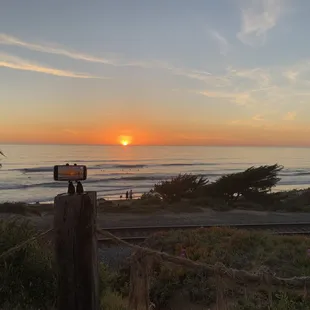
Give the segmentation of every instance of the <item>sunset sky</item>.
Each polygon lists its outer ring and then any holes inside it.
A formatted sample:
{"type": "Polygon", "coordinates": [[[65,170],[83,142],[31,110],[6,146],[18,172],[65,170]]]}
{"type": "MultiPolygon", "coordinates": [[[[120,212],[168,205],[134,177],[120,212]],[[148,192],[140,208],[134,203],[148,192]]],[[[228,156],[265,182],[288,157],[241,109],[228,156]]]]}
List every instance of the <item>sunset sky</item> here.
{"type": "Polygon", "coordinates": [[[302,0],[191,0],[146,0],[82,1],[2,0],[0,7],[0,94],[1,105],[0,124],[0,143],[61,143],[118,144],[126,136],[131,144],[182,145],[277,145],[310,146],[310,42],[308,38],[310,1],[302,0]]]}

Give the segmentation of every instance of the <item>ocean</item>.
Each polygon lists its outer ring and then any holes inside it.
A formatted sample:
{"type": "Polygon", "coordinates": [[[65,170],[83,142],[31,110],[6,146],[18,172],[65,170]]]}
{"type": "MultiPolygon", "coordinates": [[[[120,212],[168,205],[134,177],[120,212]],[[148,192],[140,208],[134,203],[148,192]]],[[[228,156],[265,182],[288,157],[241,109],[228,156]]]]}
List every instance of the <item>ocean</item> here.
{"type": "Polygon", "coordinates": [[[225,174],[241,171],[249,167],[277,163],[285,167],[280,175],[281,180],[275,190],[298,189],[310,187],[310,148],[256,147],[205,147],[171,146],[103,146],[69,145],[2,145],[1,149],[7,157],[1,160],[2,167],[0,171],[0,202],[12,201],[37,202],[51,202],[57,194],[66,192],[66,183],[53,181],[53,165],[68,163],[88,165],[88,178],[84,183],[85,190],[98,191],[98,197],[109,199],[117,199],[128,190],[133,189],[134,197],[138,197],[143,193],[152,188],[156,182],[167,179],[180,173],[190,173],[204,175],[212,181],[225,174]]]}

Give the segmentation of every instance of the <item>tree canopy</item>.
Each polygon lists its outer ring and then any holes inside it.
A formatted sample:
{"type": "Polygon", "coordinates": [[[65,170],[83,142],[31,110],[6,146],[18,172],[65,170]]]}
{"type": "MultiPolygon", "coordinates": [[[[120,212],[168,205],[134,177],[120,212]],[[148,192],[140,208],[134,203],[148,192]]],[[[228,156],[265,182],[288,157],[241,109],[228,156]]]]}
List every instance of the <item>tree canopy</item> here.
{"type": "Polygon", "coordinates": [[[277,174],[283,169],[283,166],[279,166],[277,163],[273,165],[266,165],[258,167],[251,167],[242,172],[235,173],[222,176],[217,180],[206,187],[206,194],[212,196],[216,196],[223,197],[227,200],[235,200],[242,196],[245,198],[249,199],[252,197],[256,197],[259,195],[263,195],[271,191],[271,190],[277,183],[280,179],[277,174]]]}
{"type": "Polygon", "coordinates": [[[188,174],[181,174],[175,177],[170,180],[163,181],[154,185],[154,192],[158,193],[162,198],[164,200],[172,202],[173,201],[177,201],[183,198],[187,198],[191,196],[199,189],[204,186],[208,183],[207,179],[201,176],[188,174]]]}
{"type": "Polygon", "coordinates": [[[188,198],[205,196],[212,197],[221,198],[227,201],[236,201],[240,196],[248,200],[255,200],[262,197],[265,197],[277,183],[280,179],[277,174],[284,168],[276,164],[272,165],[266,165],[258,167],[251,167],[242,172],[234,173],[222,176],[210,184],[206,177],[188,174],[181,174],[169,180],[163,181],[154,186],[154,192],[159,194],[163,200],[170,201],[177,201],[183,198],[188,198]]]}

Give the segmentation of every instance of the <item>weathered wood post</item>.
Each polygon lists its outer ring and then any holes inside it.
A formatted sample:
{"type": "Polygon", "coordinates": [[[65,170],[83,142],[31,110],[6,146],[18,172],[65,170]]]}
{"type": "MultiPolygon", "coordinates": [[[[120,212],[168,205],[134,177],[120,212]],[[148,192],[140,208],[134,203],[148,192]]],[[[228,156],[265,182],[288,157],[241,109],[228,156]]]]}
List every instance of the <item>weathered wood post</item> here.
{"type": "Polygon", "coordinates": [[[55,197],[55,214],[54,219],[55,241],[55,255],[58,272],[58,310],[99,310],[99,278],[98,267],[97,244],[96,229],[97,201],[96,192],[87,192],[79,195],[77,194],[72,195],[62,194],[55,197]]]}

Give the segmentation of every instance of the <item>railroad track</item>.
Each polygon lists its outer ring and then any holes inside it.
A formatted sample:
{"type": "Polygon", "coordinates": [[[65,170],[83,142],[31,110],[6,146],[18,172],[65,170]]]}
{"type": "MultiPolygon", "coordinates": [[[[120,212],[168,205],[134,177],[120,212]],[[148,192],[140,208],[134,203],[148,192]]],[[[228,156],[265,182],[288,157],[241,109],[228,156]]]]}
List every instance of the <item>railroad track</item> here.
{"type": "MultiPolygon", "coordinates": [[[[156,233],[177,230],[192,230],[201,228],[206,229],[214,227],[222,227],[238,229],[243,229],[253,231],[265,231],[272,234],[283,235],[310,235],[310,223],[265,223],[263,224],[229,224],[199,225],[165,226],[151,226],[123,227],[119,227],[103,228],[101,229],[111,233],[116,236],[125,241],[131,242],[138,243],[143,241],[152,235],[156,233]]],[[[114,241],[110,238],[99,238],[98,241],[100,243],[110,243],[114,241]]]]}

